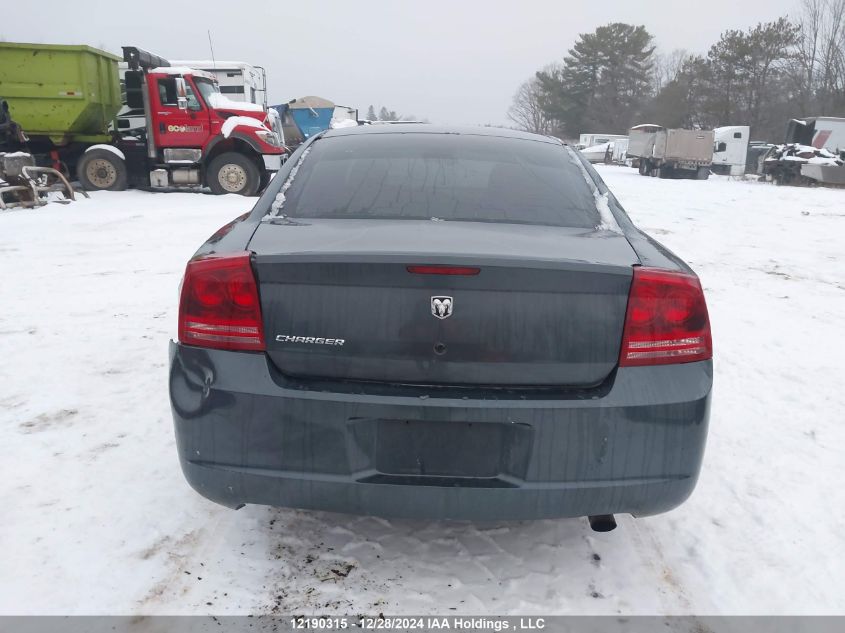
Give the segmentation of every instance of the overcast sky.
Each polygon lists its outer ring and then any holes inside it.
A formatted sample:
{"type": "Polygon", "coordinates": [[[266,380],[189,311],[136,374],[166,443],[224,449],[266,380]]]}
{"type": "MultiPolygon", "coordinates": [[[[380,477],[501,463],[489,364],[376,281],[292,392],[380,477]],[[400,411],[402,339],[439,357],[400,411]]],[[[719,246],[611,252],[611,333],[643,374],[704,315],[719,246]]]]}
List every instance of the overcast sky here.
{"type": "Polygon", "coordinates": [[[562,59],[579,34],[613,21],[643,24],[654,35],[659,49],[666,52],[679,48],[704,53],[725,29],[747,27],[797,10],[798,0],[710,0],[706,2],[607,0],[570,1],[534,0],[426,0],[406,1],[264,0],[199,0],[192,2],[158,0],[129,2],[43,0],[4,2],[0,40],[49,43],[86,44],[119,53],[121,45],[135,45],[170,59],[210,58],[207,30],[211,30],[216,59],[245,61],[267,68],[270,104],[281,103],[303,95],[318,95],[359,109],[363,118],[369,103],[440,123],[475,124],[506,123],[505,112],[518,85],[547,63],[562,59]]]}

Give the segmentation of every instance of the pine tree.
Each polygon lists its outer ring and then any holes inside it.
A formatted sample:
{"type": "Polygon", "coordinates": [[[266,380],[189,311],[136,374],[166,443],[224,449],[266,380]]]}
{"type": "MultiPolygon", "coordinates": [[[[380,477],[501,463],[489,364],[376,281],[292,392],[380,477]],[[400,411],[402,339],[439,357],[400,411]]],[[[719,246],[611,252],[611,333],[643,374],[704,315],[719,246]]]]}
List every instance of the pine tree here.
{"type": "Polygon", "coordinates": [[[389,110],[386,107],[382,106],[379,112],[379,120],[384,121],[398,121],[399,117],[395,111],[389,110]]]}
{"type": "Polygon", "coordinates": [[[560,123],[568,135],[573,136],[585,131],[624,132],[638,117],[642,107],[651,94],[651,78],[654,48],[651,36],[644,27],[620,23],[613,23],[598,28],[595,32],[581,35],[565,59],[562,67],[536,73],[543,96],[543,108],[549,118],[560,123]]]}

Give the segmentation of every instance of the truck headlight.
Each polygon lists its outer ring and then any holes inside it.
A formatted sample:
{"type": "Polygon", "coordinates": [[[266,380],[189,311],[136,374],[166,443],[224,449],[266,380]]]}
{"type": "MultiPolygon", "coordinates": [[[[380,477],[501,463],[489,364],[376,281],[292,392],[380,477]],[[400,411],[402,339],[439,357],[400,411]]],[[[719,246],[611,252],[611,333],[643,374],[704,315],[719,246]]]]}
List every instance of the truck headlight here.
{"type": "Polygon", "coordinates": [[[267,144],[276,147],[282,147],[279,139],[275,132],[267,130],[259,130],[255,132],[259,138],[267,144]]]}

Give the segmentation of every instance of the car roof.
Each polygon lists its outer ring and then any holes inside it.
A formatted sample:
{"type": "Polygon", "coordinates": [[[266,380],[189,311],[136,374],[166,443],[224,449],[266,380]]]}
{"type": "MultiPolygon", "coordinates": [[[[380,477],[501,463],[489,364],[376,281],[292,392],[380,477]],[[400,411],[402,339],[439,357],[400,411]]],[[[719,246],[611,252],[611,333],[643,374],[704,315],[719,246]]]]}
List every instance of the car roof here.
{"type": "Polygon", "coordinates": [[[503,128],[475,126],[444,126],[421,123],[404,123],[398,122],[389,125],[375,124],[368,124],[328,130],[323,134],[322,138],[368,134],[442,134],[465,135],[508,138],[542,142],[553,144],[562,144],[558,138],[503,128]]]}

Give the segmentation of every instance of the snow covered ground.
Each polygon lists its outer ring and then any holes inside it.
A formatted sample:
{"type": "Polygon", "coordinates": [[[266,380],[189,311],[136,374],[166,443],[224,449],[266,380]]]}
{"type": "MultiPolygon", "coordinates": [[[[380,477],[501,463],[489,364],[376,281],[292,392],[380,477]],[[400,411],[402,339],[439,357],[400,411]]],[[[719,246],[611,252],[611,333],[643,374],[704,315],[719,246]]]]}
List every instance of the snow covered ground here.
{"type": "Polygon", "coordinates": [[[100,193],[72,205],[0,213],[0,461],[2,468],[0,539],[0,613],[124,614],[281,612],[623,614],[845,613],[845,392],[842,367],[845,352],[845,190],[785,188],[713,177],[707,182],[646,179],[630,169],[599,166],[601,173],[636,222],[685,258],[699,272],[708,295],[716,349],[716,379],[710,438],[701,480],[691,500],[667,515],[637,520],[623,516],[615,533],[593,534],[583,519],[484,525],[427,521],[398,521],[253,507],[234,512],[205,501],[186,485],[178,468],[166,391],[167,340],[175,328],[178,283],[185,261],[210,233],[251,206],[251,200],[198,194],[100,193]]]}

